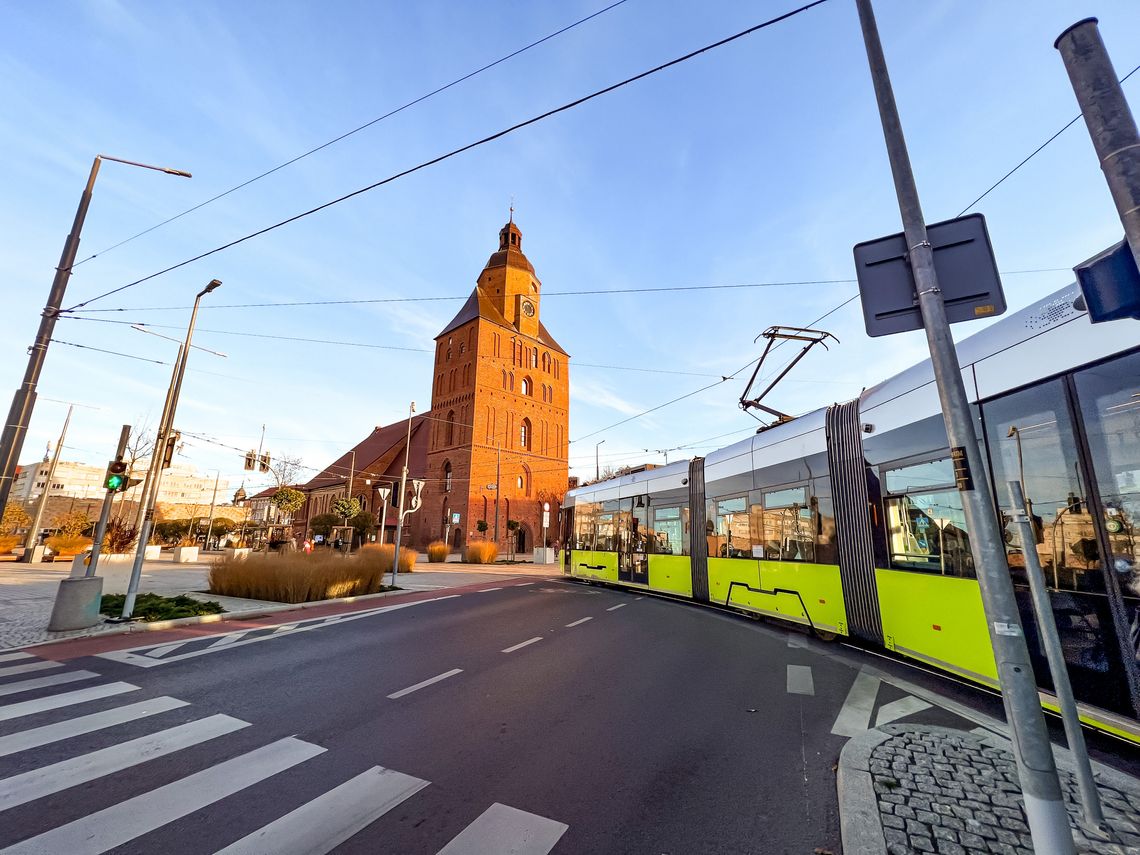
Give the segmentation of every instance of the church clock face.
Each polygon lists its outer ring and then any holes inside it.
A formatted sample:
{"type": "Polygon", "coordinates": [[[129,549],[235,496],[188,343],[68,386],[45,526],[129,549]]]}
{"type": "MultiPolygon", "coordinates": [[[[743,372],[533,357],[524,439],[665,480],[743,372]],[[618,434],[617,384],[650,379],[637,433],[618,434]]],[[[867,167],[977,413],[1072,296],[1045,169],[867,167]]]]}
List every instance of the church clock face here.
{"type": "Polygon", "coordinates": [[[533,303],[529,301],[523,301],[522,306],[522,313],[528,317],[533,317],[535,314],[535,307],[533,303]]]}

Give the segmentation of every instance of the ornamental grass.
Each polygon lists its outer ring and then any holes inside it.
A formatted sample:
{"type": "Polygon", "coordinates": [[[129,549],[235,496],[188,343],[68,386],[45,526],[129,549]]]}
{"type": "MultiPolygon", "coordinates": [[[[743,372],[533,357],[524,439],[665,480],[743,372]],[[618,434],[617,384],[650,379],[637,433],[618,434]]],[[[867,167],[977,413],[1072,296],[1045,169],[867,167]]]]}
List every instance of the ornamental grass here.
{"type": "Polygon", "coordinates": [[[450,553],[450,548],[447,543],[440,541],[434,541],[427,546],[427,554],[429,563],[442,563],[446,561],[450,553]]]}
{"type": "Polygon", "coordinates": [[[485,541],[477,541],[467,545],[464,554],[464,562],[472,564],[493,564],[496,560],[499,554],[497,545],[491,542],[485,541]]]}
{"type": "Polygon", "coordinates": [[[45,542],[54,552],[60,555],[78,555],[92,545],[92,539],[87,537],[67,535],[62,534],[48,537],[45,542]]]}
{"type": "Polygon", "coordinates": [[[249,556],[243,559],[226,557],[214,561],[209,574],[209,592],[217,595],[291,603],[308,602],[377,593],[391,588],[384,583],[385,573],[391,570],[391,555],[385,563],[383,554],[365,549],[350,557],[328,552],[316,554],[290,553],[249,556]]]}
{"type": "MultiPolygon", "coordinates": [[[[366,544],[359,549],[358,553],[363,556],[367,556],[369,560],[379,561],[385,572],[391,573],[394,552],[395,548],[393,544],[366,544]]],[[[418,556],[418,551],[407,547],[401,547],[398,573],[407,573],[412,572],[418,556]]]]}

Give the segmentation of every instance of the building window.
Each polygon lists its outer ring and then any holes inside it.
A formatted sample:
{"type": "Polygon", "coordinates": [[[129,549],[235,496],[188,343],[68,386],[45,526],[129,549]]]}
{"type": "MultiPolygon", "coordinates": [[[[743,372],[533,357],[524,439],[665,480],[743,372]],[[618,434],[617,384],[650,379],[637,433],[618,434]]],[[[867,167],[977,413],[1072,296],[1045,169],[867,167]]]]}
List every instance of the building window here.
{"type": "Polygon", "coordinates": [[[543,353],[542,360],[542,366],[544,371],[549,373],[551,369],[551,359],[549,353],[543,353]]]}
{"type": "Polygon", "coordinates": [[[452,482],[452,467],[449,461],[444,463],[444,492],[451,492],[452,482]]]}
{"type": "Polygon", "coordinates": [[[523,395],[530,396],[532,395],[532,382],[529,377],[522,379],[521,384],[521,392],[523,395]]]}
{"type": "Polygon", "coordinates": [[[888,495],[885,502],[888,522],[891,566],[898,569],[973,578],[974,572],[969,540],[960,494],[956,488],[952,461],[949,457],[885,471],[884,482],[888,495]]]}
{"type": "Polygon", "coordinates": [[[513,392],[515,387],[514,376],[512,371],[509,375],[509,390],[513,392]]]}
{"type": "Polygon", "coordinates": [[[504,368],[502,371],[502,387],[505,391],[508,386],[507,373],[504,368]]]}
{"type": "Polygon", "coordinates": [[[528,418],[524,418],[520,425],[520,448],[529,451],[531,446],[531,441],[532,427],[531,422],[528,418]]]}
{"type": "Polygon", "coordinates": [[[446,425],[445,446],[451,446],[454,441],[455,414],[454,411],[449,411],[446,418],[446,425]]]}
{"type": "Polygon", "coordinates": [[[517,478],[516,486],[521,492],[524,488],[524,478],[521,474],[517,478]]]}

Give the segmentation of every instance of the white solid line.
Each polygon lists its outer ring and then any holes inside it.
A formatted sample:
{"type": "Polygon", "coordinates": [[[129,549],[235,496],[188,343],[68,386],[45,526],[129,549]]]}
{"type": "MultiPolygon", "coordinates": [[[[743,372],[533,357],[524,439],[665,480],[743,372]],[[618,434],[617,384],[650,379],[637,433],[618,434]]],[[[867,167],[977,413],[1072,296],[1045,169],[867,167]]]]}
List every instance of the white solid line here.
{"type": "Polygon", "coordinates": [[[493,587],[495,588],[481,589],[474,592],[481,593],[502,590],[502,588],[500,587],[493,587]]]}
{"type": "Polygon", "coordinates": [[[0,706],[0,721],[8,720],[68,706],[137,690],[140,687],[124,682],[115,682],[36,699],[0,706]]]}
{"type": "Polygon", "coordinates": [[[426,680],[408,687],[399,691],[388,695],[388,699],[396,699],[404,696],[458,674],[462,673],[462,669],[453,669],[426,680]]]}
{"type": "Polygon", "coordinates": [[[644,597],[642,596],[638,596],[633,599],[636,601],[644,599],[644,597]]]}
{"type": "Polygon", "coordinates": [[[831,730],[833,734],[851,737],[869,729],[871,716],[880,685],[880,679],[861,671],[857,675],[837,718],[831,730]]]}
{"type": "Polygon", "coordinates": [[[577,620],[565,625],[568,628],[577,626],[582,624],[594,618],[590,617],[585,617],[577,620]]]}
{"type": "Polygon", "coordinates": [[[512,586],[517,587],[522,587],[531,585],[536,584],[533,582],[526,582],[522,583],[518,583],[512,586]]]}
{"type": "Polygon", "coordinates": [[[930,708],[932,705],[925,701],[912,696],[907,696],[897,700],[883,705],[879,708],[875,724],[879,726],[930,708]]]}
{"type": "Polygon", "coordinates": [[[15,652],[0,654],[0,662],[6,662],[24,659],[33,658],[33,655],[25,652],[19,651],[15,652]]]}
{"type": "Polygon", "coordinates": [[[535,637],[507,648],[501,651],[503,653],[510,653],[542,640],[543,637],[535,637]]]}
{"type": "Polygon", "coordinates": [[[67,853],[71,855],[99,855],[211,804],[324,752],[324,748],[289,737],[234,758],[23,841],[3,850],[4,855],[45,855],[49,853],[67,853]]]}
{"type": "Polygon", "coordinates": [[[790,663],[787,667],[787,692],[793,694],[814,695],[814,684],[811,666],[792,665],[790,663]]]}
{"type": "Polygon", "coordinates": [[[626,606],[626,603],[620,603],[620,604],[610,607],[605,610],[609,611],[613,611],[621,608],[626,606]]]}
{"type": "Polygon", "coordinates": [[[508,855],[547,855],[568,829],[568,825],[500,804],[496,802],[447,844],[437,855],[486,855],[491,852],[508,855]]]}
{"type": "Polygon", "coordinates": [[[216,855],[325,855],[430,783],[396,771],[375,766],[219,851],[216,855]]]}
{"type": "Polygon", "coordinates": [[[125,723],[148,717],[188,705],[188,702],[164,696],[71,719],[0,737],[0,757],[125,723]]]}
{"type": "Polygon", "coordinates": [[[0,678],[38,671],[51,669],[61,667],[63,663],[47,660],[8,666],[4,667],[0,667],[0,678]]]}
{"type": "Polygon", "coordinates": [[[77,785],[88,782],[156,758],[247,727],[249,723],[224,715],[216,715],[194,721],[13,776],[0,781],[0,810],[6,810],[77,785]]]}
{"type": "Polygon", "coordinates": [[[159,658],[180,648],[189,643],[189,640],[162,645],[147,651],[145,655],[154,658],[159,658]]]}
{"type": "Polygon", "coordinates": [[[0,696],[18,693],[92,678],[100,676],[93,672],[81,670],[0,685],[0,696]]]}

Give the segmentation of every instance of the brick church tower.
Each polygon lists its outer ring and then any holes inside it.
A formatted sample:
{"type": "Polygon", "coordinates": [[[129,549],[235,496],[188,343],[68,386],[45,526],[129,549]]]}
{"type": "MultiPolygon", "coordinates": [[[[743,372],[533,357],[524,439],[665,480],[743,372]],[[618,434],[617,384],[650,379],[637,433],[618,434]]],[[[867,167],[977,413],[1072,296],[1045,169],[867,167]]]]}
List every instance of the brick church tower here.
{"type": "Polygon", "coordinates": [[[521,248],[522,233],[512,219],[499,232],[499,248],[490,257],[465,305],[436,338],[427,481],[423,493],[421,539],[447,539],[458,547],[473,539],[495,539],[496,507],[500,552],[506,552],[508,534],[515,538],[516,551],[529,551],[542,544],[542,501],[551,502],[550,542],[555,538],[558,504],[567,489],[569,358],[541,322],[541,284],[521,248]],[[485,537],[479,534],[477,524],[482,519],[489,525],[485,537]],[[507,520],[520,522],[517,533],[508,532],[507,520]]]}

